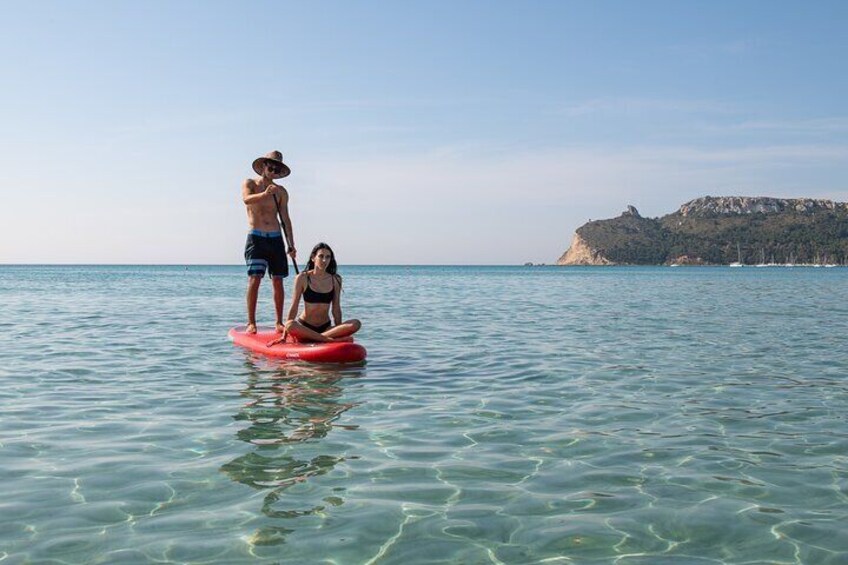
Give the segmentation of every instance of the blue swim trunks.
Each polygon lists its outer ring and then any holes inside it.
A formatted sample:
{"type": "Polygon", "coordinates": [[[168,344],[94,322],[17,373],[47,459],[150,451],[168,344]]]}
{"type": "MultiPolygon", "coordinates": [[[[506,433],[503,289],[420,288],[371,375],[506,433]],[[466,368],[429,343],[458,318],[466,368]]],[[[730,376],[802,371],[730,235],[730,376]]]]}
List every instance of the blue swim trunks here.
{"type": "Polygon", "coordinates": [[[272,277],[285,278],[288,274],[288,263],[285,244],[281,232],[268,232],[257,230],[252,230],[248,234],[244,253],[248,271],[248,276],[257,276],[264,277],[267,270],[272,277]]]}

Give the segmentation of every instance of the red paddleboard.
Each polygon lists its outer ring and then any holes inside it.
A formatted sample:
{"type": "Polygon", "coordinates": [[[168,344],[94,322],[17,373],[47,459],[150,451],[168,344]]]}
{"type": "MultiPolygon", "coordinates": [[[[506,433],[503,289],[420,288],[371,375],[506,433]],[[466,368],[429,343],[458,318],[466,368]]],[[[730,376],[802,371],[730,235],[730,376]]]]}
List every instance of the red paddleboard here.
{"type": "Polygon", "coordinates": [[[280,337],[272,328],[259,327],[257,333],[249,334],[245,332],[245,326],[238,326],[229,330],[228,336],[233,343],[254,352],[270,357],[288,360],[315,363],[352,363],[365,361],[366,351],[364,347],[354,342],[352,338],[328,343],[306,343],[292,342],[289,337],[286,342],[268,346],[268,343],[280,337]]]}

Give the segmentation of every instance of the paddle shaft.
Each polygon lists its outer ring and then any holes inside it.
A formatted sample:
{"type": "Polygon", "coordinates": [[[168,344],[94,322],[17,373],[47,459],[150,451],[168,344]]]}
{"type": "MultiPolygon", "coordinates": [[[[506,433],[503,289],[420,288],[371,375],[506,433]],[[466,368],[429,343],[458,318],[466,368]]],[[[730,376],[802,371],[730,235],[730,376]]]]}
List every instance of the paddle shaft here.
{"type": "MultiPolygon", "coordinates": [[[[288,236],[286,232],[286,226],[282,216],[278,199],[275,193],[271,196],[273,196],[275,203],[280,223],[283,235],[286,241],[287,251],[292,248],[288,236]]],[[[296,261],[294,257],[291,257],[292,264],[294,268],[295,273],[299,275],[299,270],[296,261]]]]}

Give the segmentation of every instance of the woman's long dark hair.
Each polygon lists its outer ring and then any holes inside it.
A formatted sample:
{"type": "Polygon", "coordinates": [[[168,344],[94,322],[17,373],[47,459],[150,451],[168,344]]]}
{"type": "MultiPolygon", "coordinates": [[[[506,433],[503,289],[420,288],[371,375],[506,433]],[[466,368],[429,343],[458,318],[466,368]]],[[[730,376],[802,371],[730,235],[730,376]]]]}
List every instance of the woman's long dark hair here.
{"type": "Polygon", "coordinates": [[[309,260],[306,266],[305,270],[311,270],[315,268],[314,258],[318,251],[324,249],[328,250],[332,256],[326,270],[330,275],[336,275],[337,271],[337,264],[333,250],[331,249],[329,245],[323,242],[319,242],[311,251],[309,260]]]}

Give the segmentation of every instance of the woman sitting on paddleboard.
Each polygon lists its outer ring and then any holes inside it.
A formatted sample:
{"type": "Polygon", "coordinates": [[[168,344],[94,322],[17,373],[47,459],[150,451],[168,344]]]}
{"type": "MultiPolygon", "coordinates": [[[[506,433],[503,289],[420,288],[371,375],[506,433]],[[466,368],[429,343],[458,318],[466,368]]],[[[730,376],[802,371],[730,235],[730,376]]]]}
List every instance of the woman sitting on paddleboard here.
{"type": "Polygon", "coordinates": [[[291,307],[285,324],[286,334],[274,342],[282,342],[288,333],[299,341],[329,342],[352,335],[361,328],[360,320],[353,319],[342,322],[340,299],[343,279],[337,274],[337,264],[332,249],[324,242],[316,245],[312,250],[305,270],[295,278],[291,307]],[[299,304],[302,296],[304,304],[304,312],[298,317],[299,304]],[[331,309],[335,326],[330,320],[331,309]]]}

